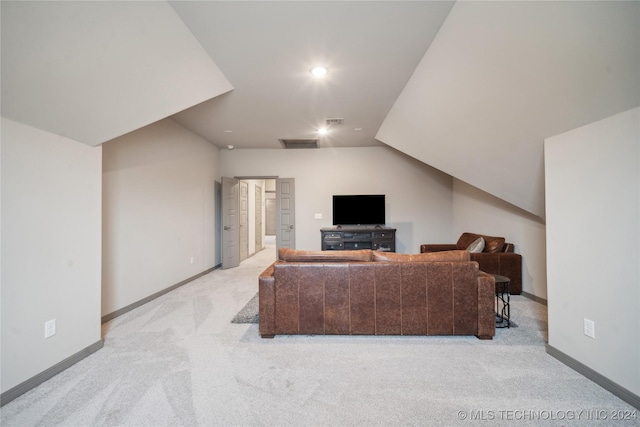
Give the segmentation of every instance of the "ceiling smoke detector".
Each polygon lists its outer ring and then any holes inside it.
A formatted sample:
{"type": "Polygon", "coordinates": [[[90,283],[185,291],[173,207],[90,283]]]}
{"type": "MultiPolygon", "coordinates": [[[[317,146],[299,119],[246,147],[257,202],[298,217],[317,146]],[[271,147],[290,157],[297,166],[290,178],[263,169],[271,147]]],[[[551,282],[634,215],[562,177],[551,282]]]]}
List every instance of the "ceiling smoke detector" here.
{"type": "Polygon", "coordinates": [[[279,139],[279,140],[285,149],[313,149],[318,148],[318,139],[279,139]]]}

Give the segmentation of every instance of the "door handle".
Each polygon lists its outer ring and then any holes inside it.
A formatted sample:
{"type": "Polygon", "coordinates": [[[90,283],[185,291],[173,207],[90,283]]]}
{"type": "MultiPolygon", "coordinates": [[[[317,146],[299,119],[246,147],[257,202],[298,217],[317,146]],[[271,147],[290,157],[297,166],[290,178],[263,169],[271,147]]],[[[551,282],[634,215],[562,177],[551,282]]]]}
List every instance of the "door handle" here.
{"type": "Polygon", "coordinates": [[[225,230],[229,230],[232,228],[229,226],[224,226],[224,230],[227,231],[225,230]]]}
{"type": "Polygon", "coordinates": [[[294,229],[294,225],[290,225],[289,227],[290,229],[294,229]]]}

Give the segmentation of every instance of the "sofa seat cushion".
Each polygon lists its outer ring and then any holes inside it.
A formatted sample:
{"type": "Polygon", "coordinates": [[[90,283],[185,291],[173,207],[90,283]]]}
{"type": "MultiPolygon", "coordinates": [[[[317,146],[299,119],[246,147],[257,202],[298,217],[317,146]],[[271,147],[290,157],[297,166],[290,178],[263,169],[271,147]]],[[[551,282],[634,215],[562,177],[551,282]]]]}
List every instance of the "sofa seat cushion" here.
{"type": "Polygon", "coordinates": [[[479,238],[483,238],[485,243],[484,247],[483,252],[488,253],[493,253],[502,252],[505,242],[505,238],[501,237],[489,236],[466,232],[461,235],[456,244],[456,247],[461,250],[467,249],[471,244],[479,238]]]}
{"type": "Polygon", "coordinates": [[[309,251],[286,248],[280,248],[278,252],[278,259],[282,261],[293,262],[343,262],[372,261],[372,250],[368,249],[356,250],[332,251],[309,251]]]}
{"type": "Polygon", "coordinates": [[[435,252],[415,254],[402,254],[390,252],[385,252],[373,251],[373,261],[400,262],[459,262],[470,261],[470,255],[468,251],[464,250],[454,250],[450,251],[435,252]]]}

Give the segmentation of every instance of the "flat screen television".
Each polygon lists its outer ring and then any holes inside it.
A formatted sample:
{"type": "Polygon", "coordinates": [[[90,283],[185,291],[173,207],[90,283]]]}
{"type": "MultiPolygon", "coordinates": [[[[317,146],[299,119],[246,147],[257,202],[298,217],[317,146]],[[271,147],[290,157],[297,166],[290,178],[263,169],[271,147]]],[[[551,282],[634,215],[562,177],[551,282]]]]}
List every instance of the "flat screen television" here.
{"type": "Polygon", "coordinates": [[[385,195],[333,195],[333,225],[385,225],[385,195]]]}

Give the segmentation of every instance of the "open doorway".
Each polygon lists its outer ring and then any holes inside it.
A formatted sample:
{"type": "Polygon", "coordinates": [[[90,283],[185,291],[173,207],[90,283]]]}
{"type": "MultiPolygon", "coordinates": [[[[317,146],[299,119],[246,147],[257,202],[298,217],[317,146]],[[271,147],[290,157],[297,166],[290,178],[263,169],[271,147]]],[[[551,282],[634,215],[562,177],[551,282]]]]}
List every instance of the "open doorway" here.
{"type": "Polygon", "coordinates": [[[266,228],[266,215],[265,208],[266,188],[270,185],[275,186],[275,179],[269,179],[244,177],[239,180],[239,228],[240,238],[239,242],[240,262],[254,255],[264,249],[264,245],[266,228]]]}
{"type": "Polygon", "coordinates": [[[220,213],[221,223],[219,236],[221,252],[222,269],[235,267],[245,259],[249,258],[262,250],[268,245],[275,243],[276,249],[280,247],[294,247],[295,237],[294,178],[260,177],[237,177],[231,178],[223,177],[220,195],[220,213]]]}

